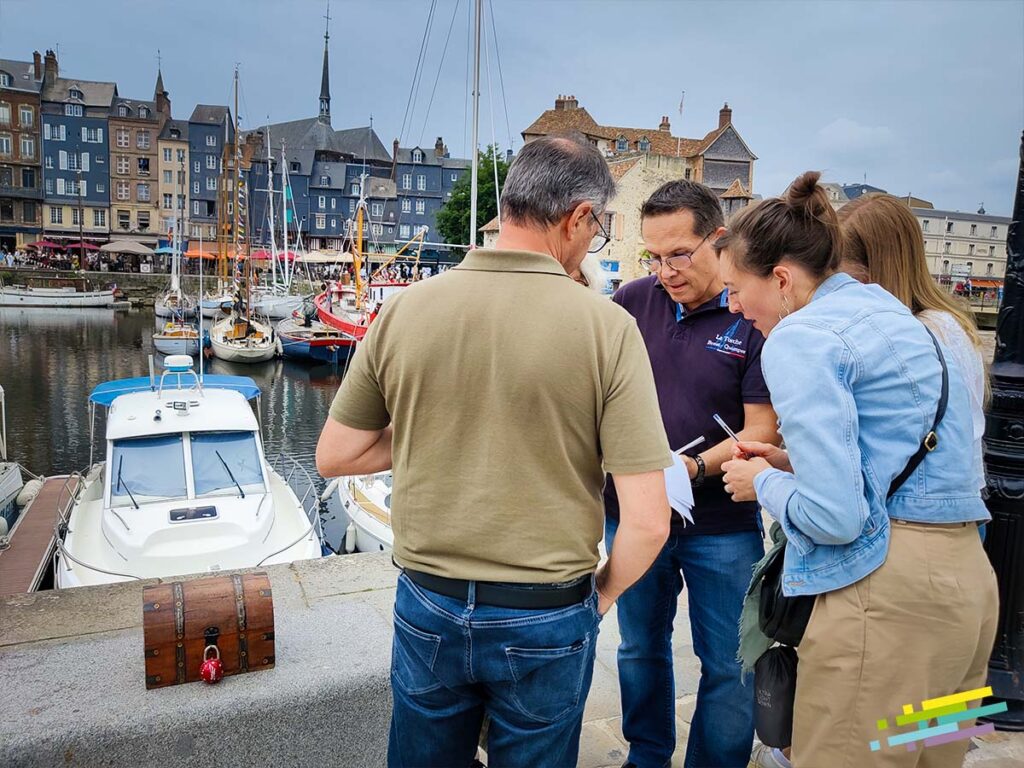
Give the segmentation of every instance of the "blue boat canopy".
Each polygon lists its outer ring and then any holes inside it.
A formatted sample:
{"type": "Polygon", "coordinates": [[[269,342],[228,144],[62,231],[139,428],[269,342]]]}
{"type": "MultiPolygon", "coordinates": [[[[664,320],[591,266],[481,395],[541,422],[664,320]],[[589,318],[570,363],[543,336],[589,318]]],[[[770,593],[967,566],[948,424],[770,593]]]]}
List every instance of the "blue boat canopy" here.
{"type": "MultiPolygon", "coordinates": [[[[155,390],[149,376],[108,381],[97,385],[91,393],[89,398],[90,402],[109,407],[118,396],[155,390]]],[[[260,388],[252,378],[241,376],[205,374],[202,379],[203,389],[227,389],[240,392],[248,401],[260,396],[260,388]]],[[[168,372],[166,385],[176,386],[178,377],[168,372]]],[[[189,376],[182,381],[191,382],[193,377],[189,376]]]]}

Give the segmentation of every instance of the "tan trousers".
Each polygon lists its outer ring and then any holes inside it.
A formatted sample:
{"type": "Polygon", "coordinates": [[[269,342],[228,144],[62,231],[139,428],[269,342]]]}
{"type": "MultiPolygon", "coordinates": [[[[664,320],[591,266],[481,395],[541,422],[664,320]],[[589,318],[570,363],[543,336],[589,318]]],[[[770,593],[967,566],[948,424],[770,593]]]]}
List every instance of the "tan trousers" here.
{"type": "MultiPolygon", "coordinates": [[[[983,687],[996,632],[998,601],[996,581],[975,525],[939,526],[894,522],[887,559],[881,568],[854,585],[818,596],[800,648],[794,714],[793,768],[952,768],[961,766],[968,746],[968,739],[928,748],[919,742],[916,751],[886,745],[886,738],[910,730],[910,726],[897,726],[895,720],[908,703],[920,712],[922,701],[983,687]],[[887,717],[890,730],[880,732],[876,722],[887,717]],[[872,752],[868,742],[881,741],[881,750],[872,752]]],[[[959,729],[974,726],[974,721],[962,721],[959,729]]]]}

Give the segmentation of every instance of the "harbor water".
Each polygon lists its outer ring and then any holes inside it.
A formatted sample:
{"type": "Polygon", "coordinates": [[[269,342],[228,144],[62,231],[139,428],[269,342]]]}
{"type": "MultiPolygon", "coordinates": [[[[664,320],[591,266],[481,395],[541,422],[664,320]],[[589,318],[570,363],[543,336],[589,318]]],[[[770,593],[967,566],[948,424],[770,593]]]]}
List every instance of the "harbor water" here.
{"type": "MultiPolygon", "coordinates": [[[[54,475],[85,469],[89,463],[90,435],[88,395],[96,385],[109,379],[149,376],[149,355],[154,355],[158,377],[163,357],[153,349],[152,333],[161,326],[151,308],[124,313],[101,309],[76,309],[0,308],[0,384],[5,389],[9,457],[37,474],[54,475]]],[[[262,390],[261,411],[266,456],[272,461],[280,451],[291,455],[307,469],[321,491],[327,483],[316,474],[315,450],[318,437],[344,371],[343,366],[308,366],[281,359],[251,365],[212,360],[204,362],[206,372],[250,376],[262,390]]],[[[327,542],[336,550],[343,539],[346,521],[335,496],[329,502],[324,517],[327,542]]],[[[97,412],[95,462],[105,457],[103,416],[97,412]]]]}

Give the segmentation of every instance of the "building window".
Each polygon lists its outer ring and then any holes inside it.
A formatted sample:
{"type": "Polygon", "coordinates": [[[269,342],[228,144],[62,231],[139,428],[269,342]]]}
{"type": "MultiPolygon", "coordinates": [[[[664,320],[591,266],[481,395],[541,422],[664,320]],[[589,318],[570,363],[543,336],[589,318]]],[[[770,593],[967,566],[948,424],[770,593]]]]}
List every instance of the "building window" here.
{"type": "Polygon", "coordinates": [[[9,135],[0,135],[0,155],[12,155],[12,137],[9,135]]]}
{"type": "Polygon", "coordinates": [[[54,206],[50,206],[50,224],[63,224],[63,208],[54,206]]]}
{"type": "Polygon", "coordinates": [[[376,217],[382,217],[384,213],[384,207],[383,203],[375,202],[371,204],[371,216],[376,217]]]}
{"type": "Polygon", "coordinates": [[[0,200],[0,222],[14,222],[14,209],[13,200],[0,200]]]}
{"type": "Polygon", "coordinates": [[[990,258],[994,257],[995,253],[995,246],[989,246],[989,256],[990,258]]]}
{"type": "Polygon", "coordinates": [[[141,231],[148,231],[150,224],[150,213],[147,211],[139,211],[137,216],[138,222],[138,229],[141,231]]]}
{"type": "Polygon", "coordinates": [[[172,152],[171,148],[164,147],[162,152],[163,156],[163,160],[166,162],[172,162],[172,152]]]}
{"type": "Polygon", "coordinates": [[[79,226],[82,220],[81,216],[81,212],[79,208],[72,208],[72,226],[79,226]]]}
{"type": "Polygon", "coordinates": [[[415,149],[412,154],[412,163],[422,163],[423,159],[423,153],[419,149],[415,149]]]}
{"type": "Polygon", "coordinates": [[[176,159],[180,162],[185,160],[185,149],[178,149],[176,152],[176,159]]]}
{"type": "Polygon", "coordinates": [[[125,181],[118,181],[116,184],[115,191],[116,199],[122,201],[126,201],[130,199],[130,192],[129,183],[125,181]]]}
{"type": "Polygon", "coordinates": [[[73,152],[67,154],[66,170],[76,171],[81,168],[81,158],[79,154],[73,152]]]}
{"type": "MultiPolygon", "coordinates": [[[[200,201],[193,201],[193,215],[198,216],[200,215],[200,201]]],[[[196,226],[193,230],[193,236],[198,237],[200,233],[200,228],[196,226]]]]}
{"type": "Polygon", "coordinates": [[[162,194],[162,207],[168,210],[172,208],[173,204],[173,194],[162,194]]]}
{"type": "Polygon", "coordinates": [[[331,209],[335,211],[336,207],[337,199],[332,197],[331,200],[331,209]]]}
{"type": "Polygon", "coordinates": [[[973,275],[973,262],[968,261],[970,262],[967,262],[967,266],[969,275],[973,275]]]}
{"type": "Polygon", "coordinates": [[[217,157],[214,155],[207,155],[206,160],[206,168],[212,170],[217,170],[217,157]]]}
{"type": "Polygon", "coordinates": [[[977,225],[975,224],[971,224],[970,227],[970,236],[976,236],[977,232],[977,225]]]}
{"type": "Polygon", "coordinates": [[[206,137],[206,146],[215,147],[217,144],[216,135],[212,134],[208,134],[206,137]]]}
{"type": "Polygon", "coordinates": [[[458,179],[458,173],[456,172],[452,172],[450,176],[450,180],[455,183],[458,179]]]}
{"type": "Polygon", "coordinates": [[[8,187],[13,186],[13,169],[9,167],[0,167],[0,187],[8,187]]]}
{"type": "Polygon", "coordinates": [[[943,253],[948,255],[951,251],[951,245],[953,245],[949,242],[945,242],[943,248],[943,253]]]}
{"type": "Polygon", "coordinates": [[[82,138],[84,142],[91,143],[103,143],[103,128],[82,128],[82,138]]]}
{"type": "Polygon", "coordinates": [[[130,230],[130,211],[124,210],[118,210],[117,214],[118,218],[118,225],[122,230],[130,230]]]}
{"type": "Polygon", "coordinates": [[[98,164],[103,164],[105,161],[104,156],[102,155],[97,154],[95,157],[95,162],[98,164]]]}
{"type": "Polygon", "coordinates": [[[403,198],[401,202],[401,211],[404,213],[411,213],[411,200],[408,198],[403,198]]]}
{"type": "Polygon", "coordinates": [[[139,117],[142,119],[149,119],[150,115],[148,108],[142,106],[139,111],[139,117]]]}
{"type": "Polygon", "coordinates": [[[105,185],[102,183],[96,183],[95,188],[97,193],[104,193],[105,191],[105,185]]]}
{"type": "Polygon", "coordinates": [[[195,160],[194,163],[194,173],[198,174],[201,173],[201,163],[199,160],[195,160]]]}
{"type": "Polygon", "coordinates": [[[118,117],[128,117],[128,109],[125,105],[118,106],[118,117]]]}
{"type": "Polygon", "coordinates": [[[408,190],[412,188],[412,173],[406,173],[402,175],[402,188],[408,190]]]}
{"type": "Polygon", "coordinates": [[[942,273],[944,274],[948,274],[949,272],[950,265],[950,261],[948,260],[943,260],[942,267],[942,273]]]}
{"type": "Polygon", "coordinates": [[[686,168],[684,172],[684,176],[685,180],[690,180],[691,178],[691,170],[690,168],[686,168]]]}
{"type": "Polygon", "coordinates": [[[217,191],[217,179],[214,177],[209,177],[206,181],[206,189],[209,191],[217,191]]]}
{"type": "Polygon", "coordinates": [[[349,214],[353,214],[355,213],[356,205],[356,201],[352,200],[349,200],[349,214]]]}
{"type": "Polygon", "coordinates": [[[11,105],[5,102],[0,102],[0,125],[10,126],[11,121],[11,105]]]}
{"type": "Polygon", "coordinates": [[[318,207],[322,210],[326,208],[326,197],[322,195],[318,196],[318,207]]]}
{"type": "Polygon", "coordinates": [[[150,135],[149,131],[145,131],[139,130],[136,135],[136,147],[139,149],[149,149],[150,145],[150,135]]]}
{"type": "Polygon", "coordinates": [[[11,76],[6,73],[0,73],[0,86],[5,87],[10,87],[12,83],[11,76]]]}
{"type": "Polygon", "coordinates": [[[969,244],[968,251],[968,255],[969,255],[973,256],[975,252],[975,244],[971,243],[973,244],[969,244]]]}
{"type": "Polygon", "coordinates": [[[627,151],[628,147],[628,141],[624,138],[621,137],[616,140],[616,151],[623,152],[627,151]]]}
{"type": "Polygon", "coordinates": [[[416,200],[415,209],[416,207],[416,213],[421,215],[425,213],[425,201],[421,199],[416,200]]]}
{"type": "Polygon", "coordinates": [[[326,175],[322,175],[320,178],[320,187],[329,187],[331,182],[330,177],[326,175]]]}
{"type": "Polygon", "coordinates": [[[177,184],[185,186],[187,183],[185,175],[185,171],[177,171],[177,184]]]}
{"type": "Polygon", "coordinates": [[[45,193],[48,196],[52,195],[54,190],[54,179],[45,179],[44,183],[45,193]]]}
{"type": "Polygon", "coordinates": [[[371,227],[372,234],[377,237],[383,236],[383,226],[380,224],[372,224],[371,227]]]}
{"type": "Polygon", "coordinates": [[[410,225],[406,224],[402,224],[399,228],[399,234],[400,238],[404,239],[408,239],[410,236],[410,225]]]}
{"type": "Polygon", "coordinates": [[[150,159],[141,157],[137,159],[138,174],[148,176],[150,172],[150,159]]]}
{"type": "Polygon", "coordinates": [[[646,139],[642,139],[639,143],[639,150],[642,152],[648,152],[650,149],[650,142],[646,139]]]}
{"type": "Polygon", "coordinates": [[[19,109],[19,121],[22,128],[30,128],[34,126],[34,111],[31,107],[22,105],[19,109]]]}
{"type": "Polygon", "coordinates": [[[65,115],[75,117],[83,117],[83,109],[82,105],[72,104],[65,104],[65,115]]]}
{"type": "Polygon", "coordinates": [[[36,186],[35,180],[36,176],[34,169],[26,168],[22,168],[22,188],[27,189],[34,189],[36,186]]]}
{"type": "Polygon", "coordinates": [[[331,217],[330,222],[330,228],[332,229],[336,229],[337,227],[337,220],[335,217],[331,217]]]}
{"type": "Polygon", "coordinates": [[[93,227],[106,227],[106,209],[93,209],[93,227]]]}
{"type": "Polygon", "coordinates": [[[996,226],[992,226],[990,230],[990,238],[994,238],[997,237],[997,228],[996,226]]]}
{"type": "Polygon", "coordinates": [[[21,138],[20,144],[21,158],[28,159],[34,158],[35,150],[34,138],[30,136],[23,136],[21,138]]]}
{"type": "Polygon", "coordinates": [[[946,221],[946,233],[953,233],[954,229],[954,222],[950,221],[946,221]]]}
{"type": "Polygon", "coordinates": [[[200,194],[200,182],[198,181],[194,181],[193,184],[193,194],[197,195],[200,194]]]}
{"type": "Polygon", "coordinates": [[[426,176],[421,174],[417,176],[417,190],[421,191],[425,191],[427,187],[426,184],[426,176]]]}
{"type": "Polygon", "coordinates": [[[36,207],[36,202],[24,201],[22,205],[23,209],[23,214],[22,218],[24,223],[35,223],[37,218],[36,207]]]}
{"type": "Polygon", "coordinates": [[[922,222],[922,231],[925,232],[929,232],[930,220],[926,219],[925,218],[922,222]]]}
{"type": "Polygon", "coordinates": [[[315,228],[321,230],[326,228],[326,216],[323,214],[315,214],[315,228]]]}
{"type": "Polygon", "coordinates": [[[129,147],[130,139],[130,133],[128,129],[119,128],[116,132],[116,146],[120,148],[125,148],[129,147]]]}
{"type": "Polygon", "coordinates": [[[162,175],[163,183],[169,185],[173,183],[173,172],[169,170],[164,170],[162,175]]]}
{"type": "Polygon", "coordinates": [[[137,200],[140,202],[146,202],[150,201],[150,187],[148,183],[139,183],[137,186],[137,200]]]}
{"type": "Polygon", "coordinates": [[[125,155],[117,155],[117,173],[120,174],[125,175],[129,173],[129,157],[125,155]]]}
{"type": "Polygon", "coordinates": [[[993,274],[994,264],[992,263],[988,263],[986,267],[986,275],[988,276],[992,276],[993,274]]]}

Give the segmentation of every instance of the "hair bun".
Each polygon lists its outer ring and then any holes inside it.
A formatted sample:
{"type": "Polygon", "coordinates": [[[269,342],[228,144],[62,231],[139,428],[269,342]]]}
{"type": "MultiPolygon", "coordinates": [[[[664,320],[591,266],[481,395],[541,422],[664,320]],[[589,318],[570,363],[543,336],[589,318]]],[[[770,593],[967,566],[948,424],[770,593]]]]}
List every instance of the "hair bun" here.
{"type": "Polygon", "coordinates": [[[818,171],[807,171],[794,180],[785,194],[784,199],[789,206],[812,218],[822,220],[830,206],[827,196],[823,188],[817,184],[822,174],[818,171]]]}

